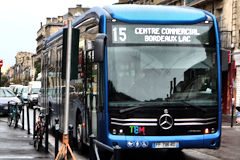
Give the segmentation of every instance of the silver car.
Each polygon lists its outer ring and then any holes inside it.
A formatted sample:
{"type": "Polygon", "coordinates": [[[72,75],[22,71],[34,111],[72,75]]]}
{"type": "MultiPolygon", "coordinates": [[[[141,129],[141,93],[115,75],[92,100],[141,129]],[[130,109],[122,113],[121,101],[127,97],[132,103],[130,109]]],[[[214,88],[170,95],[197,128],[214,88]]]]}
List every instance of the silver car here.
{"type": "Polygon", "coordinates": [[[8,113],[8,103],[9,101],[13,101],[17,103],[18,105],[22,105],[22,103],[20,99],[16,97],[16,96],[12,91],[10,88],[4,87],[0,87],[0,114],[4,115],[8,113]]]}

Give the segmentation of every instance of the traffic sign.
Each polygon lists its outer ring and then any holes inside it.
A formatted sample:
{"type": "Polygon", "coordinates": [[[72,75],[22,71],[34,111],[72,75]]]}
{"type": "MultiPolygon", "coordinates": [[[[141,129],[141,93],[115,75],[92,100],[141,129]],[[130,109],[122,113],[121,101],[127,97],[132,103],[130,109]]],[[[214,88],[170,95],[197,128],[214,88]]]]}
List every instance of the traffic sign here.
{"type": "Polygon", "coordinates": [[[0,60],[0,67],[4,66],[3,65],[3,60],[0,60]]]}

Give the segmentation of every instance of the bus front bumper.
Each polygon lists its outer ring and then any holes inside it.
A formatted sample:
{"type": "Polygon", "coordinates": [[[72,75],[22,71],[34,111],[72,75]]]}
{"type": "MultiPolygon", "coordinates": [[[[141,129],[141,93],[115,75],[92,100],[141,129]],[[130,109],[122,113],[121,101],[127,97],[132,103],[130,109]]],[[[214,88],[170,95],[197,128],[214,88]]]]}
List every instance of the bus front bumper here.
{"type": "Polygon", "coordinates": [[[133,136],[115,135],[109,134],[108,137],[108,145],[112,147],[116,145],[120,146],[123,149],[163,149],[184,148],[210,148],[215,149],[220,147],[220,132],[217,132],[213,134],[197,135],[176,136],[133,136]]]}

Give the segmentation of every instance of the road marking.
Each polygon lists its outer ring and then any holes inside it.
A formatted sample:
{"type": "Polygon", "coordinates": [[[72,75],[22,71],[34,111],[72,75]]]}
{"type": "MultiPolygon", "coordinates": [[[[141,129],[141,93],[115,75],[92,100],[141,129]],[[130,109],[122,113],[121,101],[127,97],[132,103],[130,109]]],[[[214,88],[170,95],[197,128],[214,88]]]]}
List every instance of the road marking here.
{"type": "Polygon", "coordinates": [[[8,156],[0,156],[0,159],[35,159],[35,157],[29,156],[12,156],[6,155],[8,156]]]}

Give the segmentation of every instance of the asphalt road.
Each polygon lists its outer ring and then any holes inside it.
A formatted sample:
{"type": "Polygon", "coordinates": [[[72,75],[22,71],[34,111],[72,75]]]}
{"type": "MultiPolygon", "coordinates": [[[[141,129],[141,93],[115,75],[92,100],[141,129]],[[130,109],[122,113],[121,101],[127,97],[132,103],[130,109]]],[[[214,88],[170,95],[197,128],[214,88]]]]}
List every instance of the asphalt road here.
{"type": "MultiPolygon", "coordinates": [[[[228,123],[223,123],[222,132],[222,139],[221,146],[218,150],[206,149],[185,149],[181,151],[170,151],[166,150],[156,151],[134,151],[124,152],[121,159],[128,160],[168,160],[172,159],[177,160],[236,160],[240,159],[240,126],[235,126],[231,128],[228,123]]],[[[19,128],[8,127],[6,122],[8,118],[4,117],[0,117],[0,160],[25,160],[29,159],[40,160],[45,160],[54,159],[54,137],[50,135],[49,137],[50,145],[49,147],[50,153],[46,154],[42,152],[35,151],[35,150],[32,144],[32,136],[27,134],[27,131],[19,128]]],[[[82,155],[75,151],[74,154],[78,160],[85,160],[89,159],[88,154],[82,155]]],[[[32,115],[32,111],[30,111],[30,118],[32,115]]],[[[107,160],[107,158],[103,158],[103,160],[107,160]]],[[[109,154],[104,153],[104,156],[109,154]]],[[[25,129],[26,128],[26,122],[25,124],[25,129]]]]}

